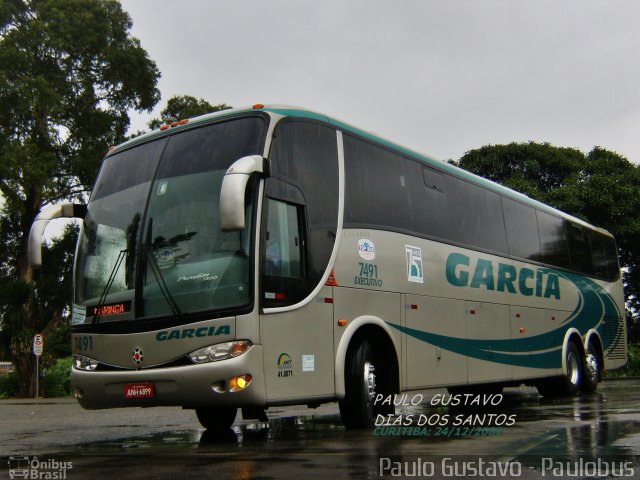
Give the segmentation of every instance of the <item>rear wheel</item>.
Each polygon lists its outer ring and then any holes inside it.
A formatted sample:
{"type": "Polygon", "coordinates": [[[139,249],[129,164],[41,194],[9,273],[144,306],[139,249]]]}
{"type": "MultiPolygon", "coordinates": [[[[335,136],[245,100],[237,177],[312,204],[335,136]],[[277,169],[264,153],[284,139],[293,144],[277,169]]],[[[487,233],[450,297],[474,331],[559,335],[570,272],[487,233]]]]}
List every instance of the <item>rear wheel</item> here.
{"type": "Polygon", "coordinates": [[[578,394],[584,381],[584,376],[582,356],[578,347],[574,342],[570,342],[567,346],[565,354],[565,359],[566,373],[561,377],[540,382],[537,386],[539,392],[543,397],[566,396],[574,396],[578,394]]]}
{"type": "MultiPolygon", "coordinates": [[[[385,408],[376,405],[376,396],[384,390],[384,386],[391,384],[382,368],[374,365],[374,356],[369,342],[364,340],[348,352],[345,367],[345,397],[339,403],[340,411],[343,423],[348,428],[367,428],[373,426],[377,413],[393,414],[393,402],[385,408]]],[[[385,397],[392,393],[385,392],[385,397]]]]}
{"type": "Polygon", "coordinates": [[[584,371],[583,379],[581,385],[581,390],[585,392],[594,392],[599,382],[601,381],[603,368],[601,358],[598,351],[592,342],[590,342],[587,349],[584,367],[583,371],[584,371]]]}
{"type": "Polygon", "coordinates": [[[222,433],[229,430],[235,420],[237,412],[237,408],[233,407],[201,407],[196,409],[196,414],[201,425],[209,431],[222,433]]]}

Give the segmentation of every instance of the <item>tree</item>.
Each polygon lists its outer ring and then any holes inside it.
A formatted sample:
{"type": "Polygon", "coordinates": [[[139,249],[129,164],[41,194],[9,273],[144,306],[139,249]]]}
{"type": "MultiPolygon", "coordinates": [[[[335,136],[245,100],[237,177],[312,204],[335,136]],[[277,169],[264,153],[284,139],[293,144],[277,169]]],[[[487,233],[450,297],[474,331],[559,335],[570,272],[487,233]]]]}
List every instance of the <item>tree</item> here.
{"type": "Polygon", "coordinates": [[[586,155],[576,149],[562,148],[530,142],[526,144],[491,145],[467,152],[457,163],[460,167],[507,186],[607,230],[616,237],[623,274],[628,315],[631,320],[631,336],[636,341],[640,341],[640,320],[636,320],[640,307],[640,167],[633,164],[618,154],[596,147],[586,155]]]}
{"type": "MultiPolygon", "coordinates": [[[[6,282],[11,279],[19,294],[9,315],[5,308],[0,319],[2,331],[13,330],[20,339],[36,328],[41,328],[37,300],[39,293],[37,279],[27,262],[27,241],[31,224],[43,206],[65,199],[82,200],[93,182],[100,162],[109,146],[122,140],[129,125],[128,109],[151,110],[160,97],[156,86],[160,73],[137,39],[130,35],[131,19],[116,0],[11,0],[0,3],[0,189],[6,201],[0,214],[0,239],[6,247],[0,272],[6,282]]],[[[21,395],[33,394],[34,380],[23,350],[14,350],[18,376],[29,381],[22,382],[21,395]]],[[[56,315],[43,328],[53,332],[60,317],[56,315]]]]}
{"type": "MultiPolygon", "coordinates": [[[[32,372],[35,367],[35,359],[31,352],[33,335],[41,332],[46,339],[46,348],[40,360],[40,367],[46,368],[54,363],[56,358],[71,355],[71,345],[69,315],[72,286],[73,253],[78,234],[78,227],[73,223],[66,227],[62,236],[43,247],[43,266],[34,276],[34,280],[29,282],[13,277],[0,277],[0,315],[3,321],[3,327],[0,331],[0,358],[13,357],[18,372],[32,372]],[[25,318],[25,304],[33,315],[33,319],[25,318]]],[[[28,375],[19,375],[20,391],[30,392],[32,378],[28,375]]]]}
{"type": "Polygon", "coordinates": [[[174,96],[169,99],[165,108],[160,113],[160,118],[155,118],[148,123],[149,128],[156,129],[162,125],[167,124],[187,118],[191,118],[200,115],[233,108],[225,104],[212,105],[205,99],[197,99],[193,96],[185,95],[182,96],[174,96]]]}

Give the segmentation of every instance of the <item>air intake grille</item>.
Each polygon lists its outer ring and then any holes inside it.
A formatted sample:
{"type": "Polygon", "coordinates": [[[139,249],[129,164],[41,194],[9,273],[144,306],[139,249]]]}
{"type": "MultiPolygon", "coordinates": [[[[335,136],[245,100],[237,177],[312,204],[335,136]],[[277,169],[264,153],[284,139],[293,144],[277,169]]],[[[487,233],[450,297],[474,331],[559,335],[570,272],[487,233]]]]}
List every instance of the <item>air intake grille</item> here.
{"type": "Polygon", "coordinates": [[[609,359],[614,360],[619,360],[626,359],[626,333],[624,330],[624,324],[619,317],[610,317],[606,318],[601,332],[603,337],[603,341],[606,348],[605,356],[609,359]]]}

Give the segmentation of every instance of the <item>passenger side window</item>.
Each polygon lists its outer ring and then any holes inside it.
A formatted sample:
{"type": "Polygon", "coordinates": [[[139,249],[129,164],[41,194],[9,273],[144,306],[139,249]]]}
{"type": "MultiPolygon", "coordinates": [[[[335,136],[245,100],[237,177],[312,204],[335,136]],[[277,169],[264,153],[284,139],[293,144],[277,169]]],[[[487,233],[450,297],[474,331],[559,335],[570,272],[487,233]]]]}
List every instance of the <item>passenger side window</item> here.
{"type": "Polygon", "coordinates": [[[569,256],[568,247],[562,219],[553,215],[538,210],[536,211],[541,249],[541,262],[564,268],[570,268],[571,264],[569,256]]]}
{"type": "MultiPolygon", "coordinates": [[[[339,192],[337,135],[334,129],[307,121],[283,119],[276,126],[270,150],[271,174],[265,185],[268,202],[264,204],[263,213],[269,215],[264,224],[270,231],[269,236],[280,235],[281,245],[279,253],[290,255],[288,266],[279,265],[274,272],[281,276],[275,276],[263,271],[264,280],[263,284],[265,307],[277,307],[290,305],[302,300],[312,292],[323,278],[333,251],[337,230],[339,192]],[[271,292],[279,292],[287,298],[283,301],[273,302],[265,295],[271,292]],[[279,215],[280,228],[287,222],[288,236],[284,237],[284,230],[277,230],[274,218],[279,215]],[[298,236],[298,247],[293,232],[297,229],[301,232],[298,236]],[[271,202],[278,202],[279,207],[271,206],[271,202]],[[291,225],[297,219],[298,226],[291,225]]],[[[267,243],[274,250],[273,242],[266,239],[266,228],[262,240],[263,255],[267,254],[267,243]]]]}
{"type": "Polygon", "coordinates": [[[578,225],[569,222],[565,222],[565,227],[567,231],[567,235],[569,242],[569,246],[571,265],[573,269],[586,274],[594,274],[594,269],[591,254],[591,250],[588,233],[585,229],[578,225]]]}
{"type": "Polygon", "coordinates": [[[540,261],[540,241],[538,233],[538,228],[535,208],[531,207],[509,199],[502,196],[502,201],[508,244],[508,250],[509,254],[520,258],[540,261]]]}
{"type": "Polygon", "coordinates": [[[308,261],[305,206],[267,197],[266,208],[266,229],[264,233],[262,301],[265,308],[290,306],[300,301],[308,295],[309,285],[308,261]]]}
{"type": "Polygon", "coordinates": [[[303,277],[302,266],[302,241],[299,217],[298,207],[276,200],[268,199],[268,216],[266,238],[265,265],[264,269],[265,275],[270,276],[289,278],[299,278],[303,277]]]}
{"type": "Polygon", "coordinates": [[[460,219],[465,243],[470,245],[502,254],[507,253],[507,244],[500,196],[494,193],[461,180],[459,187],[459,193],[462,215],[460,219]]]}

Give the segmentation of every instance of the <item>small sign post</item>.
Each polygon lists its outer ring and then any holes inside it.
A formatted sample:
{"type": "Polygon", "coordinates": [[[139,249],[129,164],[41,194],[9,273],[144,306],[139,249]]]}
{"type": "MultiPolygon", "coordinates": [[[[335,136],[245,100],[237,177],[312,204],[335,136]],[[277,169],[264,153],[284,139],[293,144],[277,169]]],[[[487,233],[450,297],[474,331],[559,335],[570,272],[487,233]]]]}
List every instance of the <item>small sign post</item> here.
{"type": "Polygon", "coordinates": [[[33,352],[36,356],[36,385],[35,398],[38,398],[39,392],[39,357],[42,355],[44,347],[44,339],[43,335],[38,333],[34,335],[33,342],[33,352]]]}

